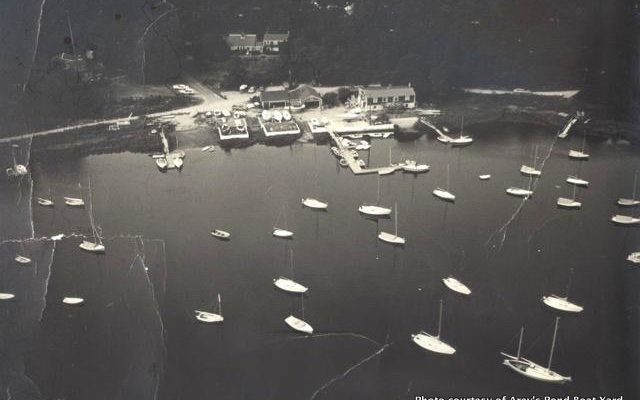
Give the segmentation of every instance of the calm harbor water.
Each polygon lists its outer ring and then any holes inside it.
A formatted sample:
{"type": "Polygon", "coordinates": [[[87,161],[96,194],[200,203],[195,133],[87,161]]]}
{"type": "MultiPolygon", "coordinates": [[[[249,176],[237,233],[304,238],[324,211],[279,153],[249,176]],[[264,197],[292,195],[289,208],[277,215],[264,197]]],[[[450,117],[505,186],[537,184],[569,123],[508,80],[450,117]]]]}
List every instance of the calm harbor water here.
{"type": "MultiPolygon", "coordinates": [[[[630,395],[635,389],[637,351],[639,271],[624,261],[629,252],[640,250],[638,229],[617,227],[609,222],[618,197],[631,195],[635,170],[640,166],[640,153],[629,145],[587,141],[588,163],[568,160],[567,149],[581,147],[581,136],[555,142],[552,130],[531,125],[489,124],[467,128],[477,139],[470,148],[449,148],[424,135],[416,141],[374,140],[370,154],[360,154],[374,167],[388,163],[389,147],[394,161],[410,158],[432,165],[429,173],[417,176],[399,173],[381,178],[381,204],[399,207],[399,233],[408,240],[404,249],[377,242],[377,230],[393,230],[393,219],[374,221],[357,214],[359,204],[376,200],[377,176],[357,176],[338,166],[326,145],[296,143],[285,147],[256,146],[211,154],[188,148],[183,171],[159,172],[147,154],[124,153],[60,158],[54,152],[33,152],[30,167],[33,179],[3,180],[0,195],[0,277],[0,290],[17,293],[15,302],[0,304],[1,374],[0,399],[64,398],[77,399],[404,399],[419,395],[578,394],[630,395]],[[539,301],[544,294],[563,294],[573,268],[570,298],[586,308],[580,315],[562,316],[552,369],[573,377],[573,383],[553,387],[520,377],[501,365],[500,351],[515,353],[520,326],[525,325],[524,356],[546,366],[555,314],[539,301]],[[304,300],[305,319],[316,329],[314,335],[306,338],[290,331],[282,320],[291,313],[300,314],[300,299],[277,290],[271,279],[291,273],[288,252],[293,252],[295,279],[311,288],[304,300]],[[81,181],[84,198],[91,180],[94,216],[105,237],[106,255],[98,256],[81,252],[76,245],[91,231],[86,210],[64,207],[62,196],[79,196],[81,181]],[[438,300],[444,299],[442,338],[458,349],[453,358],[425,353],[410,341],[410,334],[422,330],[437,332],[438,300]],[[536,147],[543,173],[529,202],[505,195],[507,186],[528,184],[518,171],[522,163],[530,164],[536,147]],[[556,197],[572,194],[565,177],[577,173],[591,182],[588,189],[578,189],[579,211],[559,210],[555,205],[556,197]],[[220,325],[198,324],[193,309],[214,309],[218,292],[222,297],[225,322],[220,325]],[[448,290],[440,280],[452,273],[474,291],[468,299],[448,290]],[[451,191],[458,197],[453,205],[436,199],[430,191],[447,183],[447,164],[451,191]],[[328,201],[328,213],[304,209],[299,200],[307,195],[328,201]],[[284,224],[283,207],[288,227],[296,238],[285,242],[270,235],[274,223],[284,224]],[[34,196],[53,194],[55,208],[30,207],[31,189],[34,196]],[[72,294],[86,298],[85,306],[64,308],[59,299],[72,294]],[[35,265],[20,268],[12,261],[17,251],[31,254],[35,265]],[[217,241],[208,234],[217,227],[233,233],[230,242],[217,241]],[[32,214],[34,238],[71,235],[62,240],[5,241],[30,237],[32,214]],[[490,181],[477,180],[485,172],[493,175],[490,181]]],[[[2,148],[3,165],[11,163],[10,151],[2,148]]]]}

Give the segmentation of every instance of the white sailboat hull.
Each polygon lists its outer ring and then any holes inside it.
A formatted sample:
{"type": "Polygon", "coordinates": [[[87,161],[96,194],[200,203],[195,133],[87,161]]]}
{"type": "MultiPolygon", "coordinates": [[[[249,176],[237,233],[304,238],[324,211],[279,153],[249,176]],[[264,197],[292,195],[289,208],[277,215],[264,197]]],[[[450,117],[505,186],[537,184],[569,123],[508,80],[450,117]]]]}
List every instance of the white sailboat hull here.
{"type": "Polygon", "coordinates": [[[404,245],[406,241],[405,242],[405,238],[397,236],[397,235],[385,232],[380,232],[378,235],[378,239],[385,242],[396,245],[404,245]]]}
{"type": "Polygon", "coordinates": [[[537,177],[541,176],[541,171],[537,170],[534,168],[524,165],[522,165],[520,171],[523,174],[529,176],[533,176],[537,177]]]}
{"type": "Polygon", "coordinates": [[[64,297],[62,301],[64,304],[71,305],[80,305],[84,303],[84,299],[83,298],[73,297],[64,297]]]}
{"type": "Polygon", "coordinates": [[[0,300],[4,301],[11,300],[15,298],[15,295],[11,293],[0,293],[0,300]]]}
{"type": "Polygon", "coordinates": [[[562,383],[571,382],[571,377],[563,376],[553,371],[528,360],[522,358],[518,359],[512,356],[506,355],[508,357],[503,362],[504,365],[516,372],[529,378],[544,382],[555,383],[562,383]]]}
{"type": "Polygon", "coordinates": [[[533,192],[533,191],[525,189],[514,187],[510,187],[506,189],[506,193],[513,196],[519,197],[523,197],[527,198],[532,196],[533,192]]]}
{"type": "Polygon", "coordinates": [[[381,175],[389,175],[394,173],[396,169],[394,168],[396,167],[384,167],[379,169],[378,170],[378,174],[381,175]]]}
{"type": "Polygon", "coordinates": [[[274,228],[273,232],[273,236],[281,238],[292,238],[294,235],[294,233],[290,231],[278,228],[274,228]]]}
{"type": "Polygon", "coordinates": [[[545,296],[541,299],[546,305],[557,310],[567,312],[578,313],[583,311],[583,307],[573,303],[564,298],[554,295],[549,296],[545,296]]]}
{"type": "Polygon", "coordinates": [[[450,289],[458,293],[465,295],[469,295],[471,294],[471,290],[465,285],[456,279],[452,277],[442,278],[443,283],[450,289]]]}
{"type": "Polygon", "coordinates": [[[391,214],[392,210],[389,208],[372,205],[361,205],[358,209],[359,212],[367,215],[374,216],[387,216],[391,214]]]}
{"type": "Polygon", "coordinates": [[[451,138],[448,142],[453,146],[464,146],[469,145],[473,143],[473,138],[467,136],[462,136],[464,137],[455,138],[451,138]]]}
{"type": "Polygon", "coordinates": [[[479,175],[479,179],[482,180],[488,180],[492,177],[491,176],[490,174],[487,174],[483,175],[479,175]]]}
{"type": "Polygon", "coordinates": [[[306,293],[308,290],[308,288],[288,278],[281,277],[273,280],[275,286],[284,291],[292,293],[306,293]]]}
{"type": "Polygon", "coordinates": [[[626,207],[630,207],[640,205],[640,200],[630,199],[625,198],[621,198],[617,200],[617,204],[620,206],[626,207]]]}
{"type": "Polygon", "coordinates": [[[435,188],[437,189],[433,190],[433,195],[443,200],[452,202],[455,201],[455,195],[445,190],[439,188],[435,188]]]}
{"type": "Polygon", "coordinates": [[[310,198],[303,198],[302,200],[302,204],[306,207],[314,209],[322,210],[326,210],[328,207],[328,203],[316,199],[310,198]]]}
{"type": "Polygon", "coordinates": [[[566,182],[577,186],[583,186],[585,187],[589,185],[589,182],[585,180],[576,177],[570,176],[566,179],[566,182]]]}
{"type": "Polygon", "coordinates": [[[212,313],[203,311],[195,310],[195,318],[199,321],[205,323],[219,323],[224,321],[224,320],[223,316],[215,313],[212,313]]]}
{"type": "Polygon", "coordinates": [[[557,205],[560,207],[566,208],[575,209],[581,208],[581,202],[578,202],[572,199],[567,198],[559,197],[557,201],[557,205]]]}
{"type": "Polygon", "coordinates": [[[306,322],[292,315],[291,315],[284,319],[286,324],[294,330],[302,333],[309,334],[313,334],[313,328],[306,322]]]}
{"type": "Polygon", "coordinates": [[[456,351],[456,349],[450,345],[439,339],[439,337],[431,335],[423,331],[411,335],[412,341],[420,347],[426,350],[437,353],[442,354],[449,355],[453,355],[456,351]]]}
{"type": "Polygon", "coordinates": [[[84,241],[78,246],[82,249],[89,252],[96,253],[104,253],[105,251],[105,247],[103,244],[90,242],[88,241],[84,241]]]}
{"type": "Polygon", "coordinates": [[[572,159],[584,160],[588,160],[590,156],[590,155],[581,151],[571,150],[570,150],[568,154],[568,157],[572,159]]]}
{"type": "Polygon", "coordinates": [[[619,215],[614,215],[611,219],[611,221],[617,224],[626,225],[631,225],[640,224],[640,218],[636,218],[631,216],[619,215]]]}

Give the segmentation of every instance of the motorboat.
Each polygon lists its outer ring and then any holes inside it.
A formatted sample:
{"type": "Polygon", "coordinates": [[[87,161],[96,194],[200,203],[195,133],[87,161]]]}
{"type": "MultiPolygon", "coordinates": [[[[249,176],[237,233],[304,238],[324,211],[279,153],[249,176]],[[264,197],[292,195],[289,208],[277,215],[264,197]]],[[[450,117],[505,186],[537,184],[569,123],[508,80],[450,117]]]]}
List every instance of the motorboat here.
{"type": "Polygon", "coordinates": [[[294,330],[302,333],[309,334],[313,334],[313,328],[307,322],[292,315],[290,315],[283,321],[290,327],[294,330]]]}
{"type": "Polygon", "coordinates": [[[62,299],[62,303],[69,305],[79,305],[83,304],[85,300],[83,298],[77,297],[65,297],[62,299]]]}
{"type": "Polygon", "coordinates": [[[570,175],[566,180],[566,182],[577,186],[581,186],[585,187],[589,185],[589,182],[583,179],[573,176],[570,175]]]}
{"type": "Polygon", "coordinates": [[[561,297],[553,294],[549,296],[543,296],[542,301],[548,306],[555,309],[562,311],[575,313],[582,312],[584,308],[583,307],[569,301],[566,297],[561,297]]]}
{"type": "Polygon", "coordinates": [[[71,207],[84,207],[85,204],[83,199],[79,198],[68,197],[64,197],[65,204],[71,207]]]}
{"type": "Polygon", "coordinates": [[[25,256],[19,255],[18,255],[13,259],[19,264],[26,265],[31,264],[32,261],[31,258],[25,256]]]}
{"type": "Polygon", "coordinates": [[[450,277],[444,278],[442,279],[443,283],[450,289],[458,293],[465,295],[469,295],[471,294],[471,290],[464,284],[452,276],[448,276],[450,277]]]}
{"type": "Polygon", "coordinates": [[[506,193],[517,197],[521,197],[528,198],[532,196],[533,192],[533,191],[512,186],[506,189],[506,193]]]}
{"type": "Polygon", "coordinates": [[[626,225],[633,225],[640,224],[640,218],[632,217],[634,216],[618,215],[614,215],[611,219],[611,221],[617,224],[626,225]]]}
{"type": "Polygon", "coordinates": [[[231,235],[230,233],[222,230],[217,229],[215,230],[210,232],[210,233],[212,236],[222,240],[229,240],[231,235]]]}
{"type": "Polygon", "coordinates": [[[54,206],[54,202],[52,200],[44,198],[38,197],[37,198],[37,202],[40,206],[47,207],[52,207],[54,206]]]}
{"type": "Polygon", "coordinates": [[[296,282],[291,279],[283,277],[278,278],[273,280],[275,286],[284,291],[294,293],[306,293],[308,290],[308,288],[296,282]]]}
{"type": "Polygon", "coordinates": [[[303,198],[302,200],[302,204],[306,207],[314,209],[325,210],[328,208],[328,203],[312,198],[303,198]]]}
{"type": "Polygon", "coordinates": [[[378,234],[378,239],[385,242],[395,245],[404,245],[406,241],[405,242],[405,238],[398,236],[398,219],[397,202],[394,207],[395,211],[394,226],[394,232],[393,234],[382,231],[378,234]]]}

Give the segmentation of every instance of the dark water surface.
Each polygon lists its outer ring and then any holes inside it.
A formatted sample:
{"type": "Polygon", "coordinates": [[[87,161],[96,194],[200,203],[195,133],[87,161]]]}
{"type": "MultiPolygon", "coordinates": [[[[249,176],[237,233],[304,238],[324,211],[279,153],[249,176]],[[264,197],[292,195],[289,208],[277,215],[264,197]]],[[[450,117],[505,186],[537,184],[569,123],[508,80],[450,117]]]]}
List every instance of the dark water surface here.
{"type": "MultiPolygon", "coordinates": [[[[419,395],[577,394],[630,395],[636,388],[639,271],[624,261],[629,252],[640,250],[639,229],[615,227],[609,220],[618,197],[631,195],[634,171],[640,166],[638,148],[605,142],[587,142],[591,160],[581,163],[567,159],[568,148],[580,149],[581,136],[557,142],[549,129],[526,125],[493,124],[474,127],[476,142],[470,147],[453,150],[427,137],[403,144],[393,139],[376,140],[369,156],[372,166],[387,164],[389,146],[395,161],[411,157],[431,165],[431,172],[417,176],[399,173],[382,178],[382,204],[399,208],[399,233],[408,240],[403,249],[377,242],[377,230],[393,230],[393,219],[374,222],[358,214],[357,206],[376,199],[377,175],[357,176],[337,166],[326,145],[296,144],[285,147],[258,146],[211,154],[188,148],[183,171],[159,172],[148,155],[127,153],[60,159],[55,153],[37,152],[31,157],[34,196],[52,194],[57,203],[52,209],[32,205],[34,238],[91,233],[87,210],[64,207],[62,196],[78,196],[81,181],[85,200],[90,179],[95,219],[105,236],[106,255],[85,254],[77,247],[81,236],[52,240],[4,241],[0,247],[1,290],[17,293],[15,302],[0,304],[1,399],[65,398],[74,399],[406,399],[419,395]],[[570,298],[585,307],[584,313],[562,317],[553,369],[574,379],[569,385],[551,386],[522,378],[501,365],[500,351],[515,352],[520,326],[525,325],[524,356],[546,366],[555,315],[539,301],[544,294],[563,294],[573,267],[570,298]],[[290,274],[287,252],[293,251],[295,279],[311,288],[304,300],[305,318],[316,330],[311,338],[291,332],[282,319],[300,311],[300,300],[275,289],[271,279],[290,274]],[[425,353],[410,341],[410,335],[422,329],[436,333],[439,299],[444,299],[443,339],[458,349],[453,357],[425,353]],[[507,186],[528,184],[518,171],[522,163],[530,164],[536,145],[540,163],[549,155],[532,199],[525,202],[505,194],[507,186]],[[564,180],[578,171],[591,185],[577,191],[584,208],[576,212],[556,209],[555,200],[572,192],[564,180]],[[214,309],[216,293],[222,294],[225,322],[220,325],[198,324],[193,309],[214,309]],[[440,280],[451,273],[474,290],[468,299],[448,290],[440,280]],[[283,209],[295,239],[283,242],[270,234],[283,209]],[[458,197],[453,205],[432,196],[433,188],[446,185],[446,165],[450,165],[450,189],[458,197]],[[299,200],[307,195],[328,201],[328,213],[303,209],[299,200]],[[30,253],[38,266],[18,267],[12,259],[18,251],[30,253]],[[63,307],[61,297],[72,294],[87,299],[84,307],[63,307]],[[215,228],[231,231],[233,240],[223,243],[208,235],[215,228]],[[478,181],[482,173],[492,173],[491,181],[478,181]]],[[[0,235],[3,240],[31,237],[30,176],[19,181],[2,178],[0,235]]],[[[2,149],[3,163],[10,165],[10,150],[2,149]]]]}

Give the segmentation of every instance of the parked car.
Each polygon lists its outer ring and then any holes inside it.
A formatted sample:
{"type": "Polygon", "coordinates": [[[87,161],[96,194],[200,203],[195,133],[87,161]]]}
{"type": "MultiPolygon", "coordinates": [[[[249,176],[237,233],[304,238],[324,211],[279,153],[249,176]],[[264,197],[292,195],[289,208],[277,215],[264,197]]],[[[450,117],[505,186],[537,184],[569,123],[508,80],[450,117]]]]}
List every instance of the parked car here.
{"type": "Polygon", "coordinates": [[[256,88],[253,86],[252,86],[248,89],[248,93],[254,93],[256,92],[256,88]]]}

